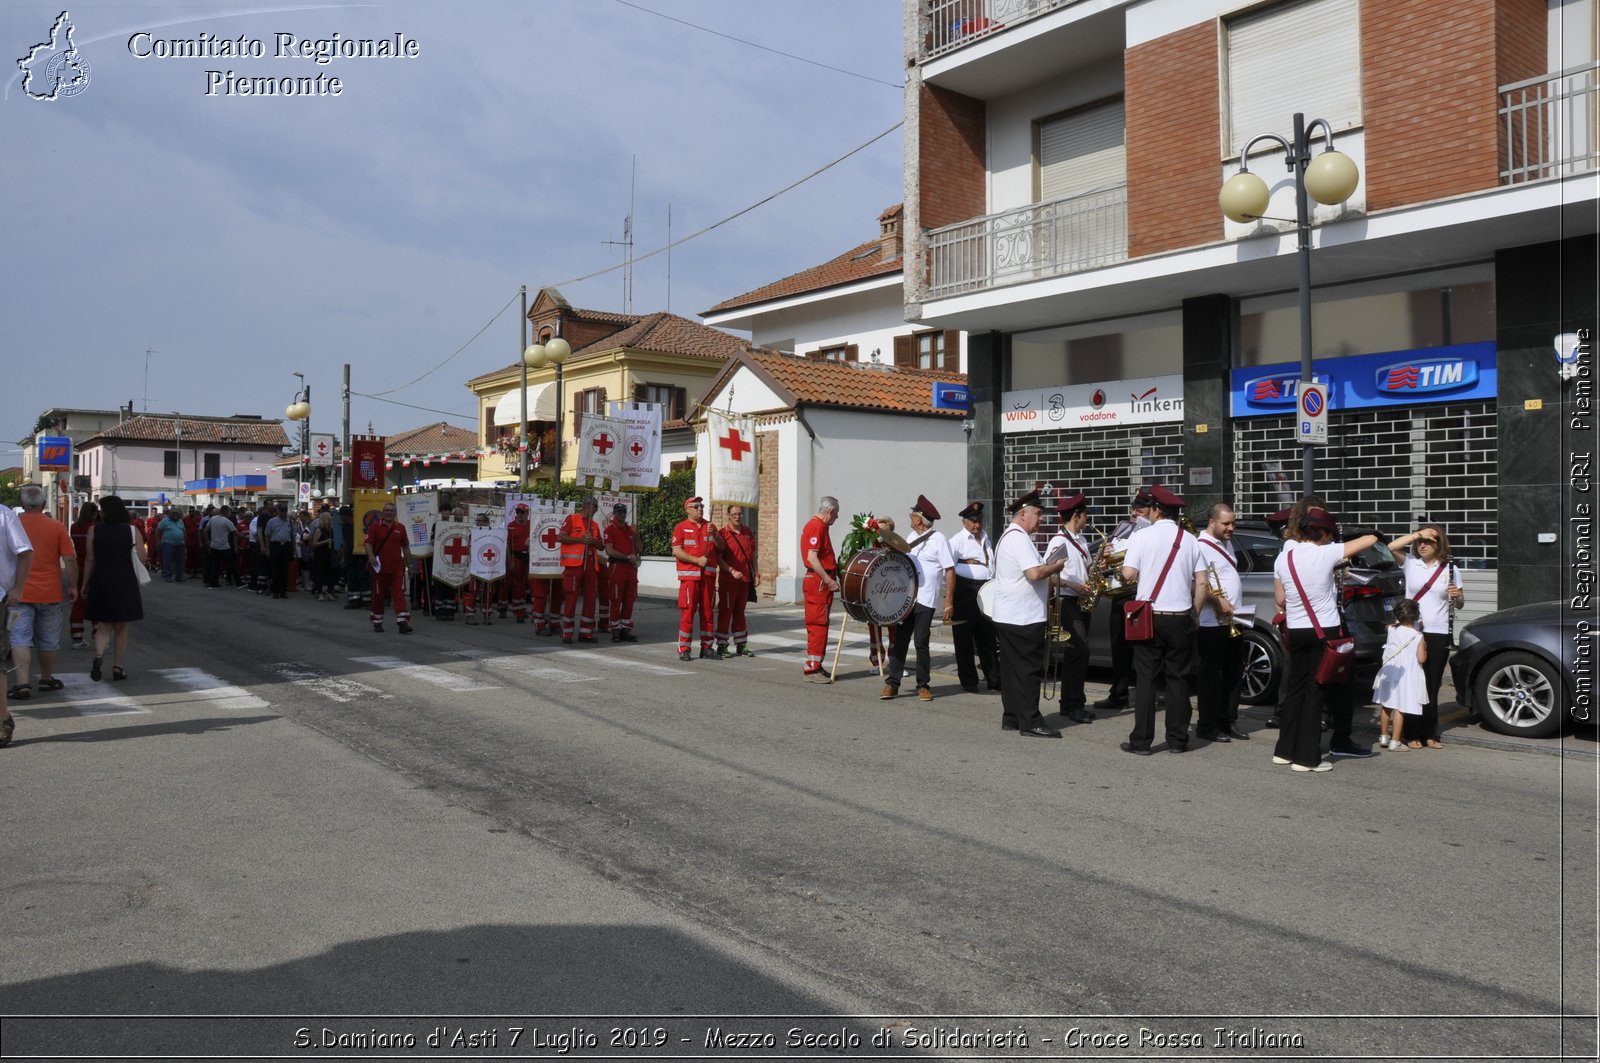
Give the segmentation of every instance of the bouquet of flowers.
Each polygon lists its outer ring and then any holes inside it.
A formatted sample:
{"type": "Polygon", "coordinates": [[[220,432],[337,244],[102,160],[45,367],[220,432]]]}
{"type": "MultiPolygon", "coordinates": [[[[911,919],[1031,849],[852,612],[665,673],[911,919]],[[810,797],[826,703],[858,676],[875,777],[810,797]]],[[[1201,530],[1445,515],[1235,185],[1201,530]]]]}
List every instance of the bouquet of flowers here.
{"type": "Polygon", "coordinates": [[[857,514],[851,518],[850,530],[846,535],[839,550],[837,560],[841,566],[846,563],[853,554],[876,544],[880,529],[879,521],[872,513],[857,514]]]}

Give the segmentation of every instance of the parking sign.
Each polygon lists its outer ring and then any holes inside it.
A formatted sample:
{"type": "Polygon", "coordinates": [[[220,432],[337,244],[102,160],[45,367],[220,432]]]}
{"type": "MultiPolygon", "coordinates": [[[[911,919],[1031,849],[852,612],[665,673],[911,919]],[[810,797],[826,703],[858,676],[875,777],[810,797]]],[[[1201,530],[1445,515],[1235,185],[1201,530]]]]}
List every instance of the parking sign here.
{"type": "Polygon", "coordinates": [[[1316,382],[1300,381],[1297,388],[1297,404],[1298,442],[1305,444],[1327,445],[1328,441],[1328,385],[1316,382]]]}

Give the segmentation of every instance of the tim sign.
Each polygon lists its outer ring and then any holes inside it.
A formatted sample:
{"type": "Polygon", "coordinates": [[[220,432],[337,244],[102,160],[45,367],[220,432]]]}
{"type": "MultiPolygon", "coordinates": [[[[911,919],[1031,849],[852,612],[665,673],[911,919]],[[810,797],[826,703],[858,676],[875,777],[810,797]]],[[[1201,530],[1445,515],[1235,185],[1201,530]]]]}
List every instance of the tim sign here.
{"type": "Polygon", "coordinates": [[[42,470],[60,471],[69,470],[71,466],[72,444],[70,437],[41,436],[36,438],[37,448],[37,465],[42,470]]]}

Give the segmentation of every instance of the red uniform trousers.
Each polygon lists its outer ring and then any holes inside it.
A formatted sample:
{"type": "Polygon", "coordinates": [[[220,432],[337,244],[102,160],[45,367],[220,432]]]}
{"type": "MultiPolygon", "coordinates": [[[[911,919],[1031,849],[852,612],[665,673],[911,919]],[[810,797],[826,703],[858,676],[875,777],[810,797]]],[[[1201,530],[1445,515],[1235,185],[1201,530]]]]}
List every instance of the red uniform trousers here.
{"type": "Polygon", "coordinates": [[[530,578],[532,601],[532,613],[536,628],[545,629],[552,633],[558,628],[563,597],[563,581],[555,578],[530,578]]]}
{"type": "Polygon", "coordinates": [[[688,652],[694,635],[696,614],[699,618],[700,644],[702,651],[712,647],[714,625],[713,604],[715,588],[715,577],[706,575],[687,578],[680,577],[678,603],[680,610],[680,628],[678,636],[678,650],[680,654],[688,652]]]}
{"type": "Polygon", "coordinates": [[[637,594],[638,580],[637,568],[630,564],[614,561],[608,567],[607,582],[610,622],[615,631],[628,631],[633,629],[632,613],[637,594]]]}
{"type": "Polygon", "coordinates": [[[512,551],[509,559],[507,576],[494,585],[494,601],[498,604],[501,616],[505,616],[507,604],[519,623],[524,621],[528,615],[528,559],[526,554],[519,555],[512,551]]]}
{"type": "Polygon", "coordinates": [[[371,573],[371,606],[370,619],[375,624],[381,624],[385,615],[385,598],[391,599],[398,623],[409,624],[410,616],[406,595],[406,574],[403,567],[397,565],[394,569],[371,573]]]}
{"type": "Polygon", "coordinates": [[[716,625],[718,647],[725,647],[731,640],[736,647],[744,647],[748,640],[746,609],[750,584],[746,581],[740,581],[724,575],[718,585],[716,625]]]}
{"type": "Polygon", "coordinates": [[[825,652],[830,622],[830,612],[834,594],[813,571],[807,571],[803,581],[807,650],[804,668],[805,673],[810,674],[821,670],[825,652]]]}
{"type": "Polygon", "coordinates": [[[562,590],[563,596],[561,630],[563,639],[573,638],[575,617],[577,633],[580,637],[592,639],[594,635],[599,581],[599,573],[591,567],[569,566],[563,570],[562,590]],[[583,610],[581,616],[577,616],[579,595],[583,598],[583,610]]]}

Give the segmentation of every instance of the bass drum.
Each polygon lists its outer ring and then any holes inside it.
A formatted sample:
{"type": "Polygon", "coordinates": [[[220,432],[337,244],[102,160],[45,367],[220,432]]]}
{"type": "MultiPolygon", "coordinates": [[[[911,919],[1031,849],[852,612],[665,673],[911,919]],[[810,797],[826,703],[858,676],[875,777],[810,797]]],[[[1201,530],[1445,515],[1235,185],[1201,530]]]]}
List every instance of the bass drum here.
{"type": "Polygon", "coordinates": [[[917,566],[910,556],[884,547],[872,547],[856,552],[843,567],[840,577],[840,596],[847,614],[861,622],[883,625],[897,624],[909,614],[915,604],[918,588],[917,566]]]}
{"type": "Polygon", "coordinates": [[[991,579],[984,582],[979,586],[976,596],[977,605],[979,610],[983,615],[992,619],[994,614],[994,606],[997,589],[997,580],[991,579]]]}

